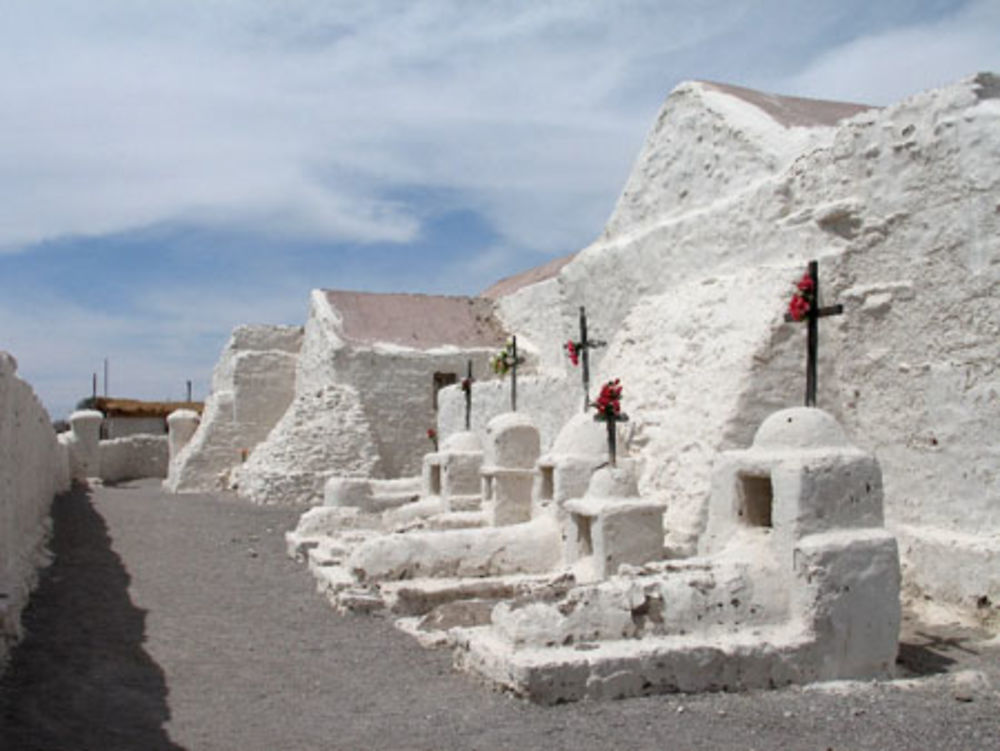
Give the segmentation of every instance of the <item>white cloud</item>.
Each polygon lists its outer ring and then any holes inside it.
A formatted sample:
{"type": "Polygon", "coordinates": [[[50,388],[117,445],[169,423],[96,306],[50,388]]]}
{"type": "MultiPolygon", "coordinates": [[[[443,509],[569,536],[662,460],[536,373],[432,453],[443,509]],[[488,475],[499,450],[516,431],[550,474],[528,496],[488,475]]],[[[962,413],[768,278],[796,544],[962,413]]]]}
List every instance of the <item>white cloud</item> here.
{"type": "Polygon", "coordinates": [[[939,20],[892,29],[876,35],[862,36],[822,54],[800,73],[771,83],[779,92],[828,99],[854,101],[876,104],[887,104],[923,90],[951,83],[978,71],[1000,71],[1000,4],[995,0],[976,0],[954,14],[939,20]]]}
{"type": "MultiPolygon", "coordinates": [[[[638,3],[619,13],[604,3],[326,2],[133,2],[98,0],[86,4],[53,1],[42,4],[7,3],[0,40],[8,64],[0,71],[0,95],[6,101],[5,138],[0,145],[0,172],[18,186],[0,206],[0,247],[12,248],[61,235],[100,235],[174,219],[247,226],[262,230],[343,240],[407,242],[419,232],[419,219],[384,196],[395,186],[421,185],[460,190],[518,244],[555,250],[579,241],[580,230],[536,233],[549,215],[596,233],[647,124],[607,101],[635,59],[694,42],[728,20],[722,10],[707,14],[684,3],[638,3]],[[663,36],[659,31],[667,20],[681,23],[687,34],[663,36]]],[[[638,105],[649,116],[650,103],[638,105]]]]}
{"type": "MultiPolygon", "coordinates": [[[[662,99],[680,76],[718,77],[783,93],[880,103],[987,68],[1000,69],[1000,5],[994,0],[977,0],[936,21],[900,24],[858,36],[871,0],[735,0],[707,3],[679,0],[501,2],[490,0],[322,0],[0,0],[0,96],[4,113],[0,146],[0,252],[67,235],[100,236],[172,221],[270,234],[275,248],[283,238],[407,242],[420,237],[427,210],[397,197],[408,193],[445,195],[443,210],[474,210],[497,232],[491,247],[458,260],[428,286],[445,290],[475,281],[480,289],[511,268],[511,258],[533,263],[579,249],[599,233],[662,99]],[[798,62],[815,41],[815,54],[801,71],[798,62]]],[[[350,280],[290,278],[251,299],[218,279],[185,286],[178,280],[157,280],[155,292],[129,291],[143,299],[143,319],[69,305],[57,289],[22,306],[0,289],[0,347],[10,349],[57,416],[85,394],[104,354],[112,357],[112,386],[127,384],[129,395],[150,398],[178,395],[188,377],[202,394],[227,330],[242,321],[302,322],[309,285],[350,286],[350,280]]],[[[878,3],[883,20],[907,6],[906,1],[878,3]]],[[[420,278],[419,258],[396,278],[420,278]]]]}

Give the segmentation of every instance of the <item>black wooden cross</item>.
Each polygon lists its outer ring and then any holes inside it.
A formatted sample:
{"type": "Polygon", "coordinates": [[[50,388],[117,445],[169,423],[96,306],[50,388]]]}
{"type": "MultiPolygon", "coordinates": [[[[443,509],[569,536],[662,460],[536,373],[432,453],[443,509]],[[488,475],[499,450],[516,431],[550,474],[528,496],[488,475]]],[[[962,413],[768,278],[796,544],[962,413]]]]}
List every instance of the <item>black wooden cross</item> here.
{"type": "Polygon", "coordinates": [[[582,378],[584,393],[583,411],[586,412],[590,405],[589,396],[589,380],[590,376],[589,367],[589,350],[592,348],[598,348],[606,346],[606,342],[599,340],[592,340],[588,339],[587,327],[587,320],[584,306],[579,306],[579,322],[580,338],[579,342],[574,343],[577,351],[582,359],[582,378]]]}
{"type": "Polygon", "coordinates": [[[611,466],[616,466],[617,442],[617,424],[621,422],[626,422],[630,419],[627,414],[623,412],[615,413],[600,412],[593,417],[597,421],[605,422],[607,429],[607,437],[609,457],[609,462],[611,466]]]}
{"type": "MultiPolygon", "coordinates": [[[[811,280],[811,289],[805,291],[805,298],[808,302],[808,310],[805,315],[808,333],[807,344],[807,364],[805,406],[810,407],[816,406],[817,382],[818,338],[818,327],[819,319],[828,316],[839,315],[843,313],[843,305],[838,304],[821,308],[819,304],[819,293],[818,262],[813,260],[808,263],[808,271],[806,277],[811,280]]],[[[784,319],[789,322],[798,320],[787,312],[784,319]]]]}
{"type": "Polygon", "coordinates": [[[472,394],[472,385],[474,381],[472,371],[472,360],[467,360],[467,374],[461,385],[465,399],[465,430],[470,431],[472,394]]]}
{"type": "Polygon", "coordinates": [[[524,359],[518,356],[517,347],[517,339],[515,334],[512,338],[511,348],[508,355],[506,355],[506,360],[511,372],[511,390],[510,394],[511,406],[511,411],[516,413],[517,407],[517,373],[518,365],[524,363],[524,359]]]}

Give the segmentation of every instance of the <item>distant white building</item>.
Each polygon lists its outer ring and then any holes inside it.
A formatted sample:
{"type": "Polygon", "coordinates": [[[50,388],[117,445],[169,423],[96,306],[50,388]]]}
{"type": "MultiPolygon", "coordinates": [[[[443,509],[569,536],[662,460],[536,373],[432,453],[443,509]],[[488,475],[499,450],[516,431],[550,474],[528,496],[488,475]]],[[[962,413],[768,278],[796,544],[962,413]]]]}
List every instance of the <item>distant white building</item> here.
{"type": "Polygon", "coordinates": [[[101,427],[101,439],[113,439],[142,434],[163,435],[167,433],[166,417],[172,412],[179,409],[187,409],[201,413],[204,404],[197,402],[157,402],[105,397],[99,397],[93,400],[93,408],[102,413],[105,417],[101,427]]]}

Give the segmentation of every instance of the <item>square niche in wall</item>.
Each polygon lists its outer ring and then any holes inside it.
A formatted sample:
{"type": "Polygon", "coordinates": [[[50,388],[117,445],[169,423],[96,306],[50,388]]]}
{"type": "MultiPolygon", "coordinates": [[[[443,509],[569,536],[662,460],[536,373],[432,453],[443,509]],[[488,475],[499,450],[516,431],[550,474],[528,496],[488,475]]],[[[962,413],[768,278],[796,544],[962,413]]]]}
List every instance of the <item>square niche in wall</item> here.
{"type": "Polygon", "coordinates": [[[554,467],[551,465],[539,465],[540,479],[539,500],[552,500],[554,496],[554,467]]]}
{"type": "Polygon", "coordinates": [[[442,490],[441,473],[441,464],[431,464],[429,468],[430,469],[429,484],[429,495],[440,495],[442,490]]]}
{"type": "Polygon", "coordinates": [[[738,515],[743,524],[748,526],[772,528],[773,489],[770,475],[761,475],[741,474],[737,477],[739,497],[738,515]]]}

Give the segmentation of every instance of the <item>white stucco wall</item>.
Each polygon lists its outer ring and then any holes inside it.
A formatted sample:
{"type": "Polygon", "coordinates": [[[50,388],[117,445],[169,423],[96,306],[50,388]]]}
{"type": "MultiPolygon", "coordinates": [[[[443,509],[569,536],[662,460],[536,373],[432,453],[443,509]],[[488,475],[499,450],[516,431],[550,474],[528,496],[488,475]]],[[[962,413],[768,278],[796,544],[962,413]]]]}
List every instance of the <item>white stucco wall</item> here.
{"type": "Polygon", "coordinates": [[[212,392],[206,402],[200,425],[191,440],[171,461],[165,487],[176,492],[195,492],[228,487],[230,471],[259,443],[263,440],[285,412],[293,397],[296,360],[303,336],[301,327],[252,325],[236,327],[232,334],[213,373],[212,392]]]}
{"type": "Polygon", "coordinates": [[[578,315],[576,310],[570,310],[562,305],[560,278],[556,277],[524,287],[496,300],[496,316],[503,322],[505,329],[517,335],[519,346],[534,354],[539,370],[562,372],[565,365],[565,355],[563,351],[550,346],[552,342],[560,342],[578,338],[578,315]]]}
{"type": "Polygon", "coordinates": [[[66,450],[59,444],[47,413],[29,385],[16,376],[17,363],[7,352],[0,352],[0,665],[12,641],[20,635],[20,614],[37,579],[37,569],[46,562],[44,547],[50,528],[50,509],[53,496],[69,487],[69,470],[66,450]]]}
{"type": "Polygon", "coordinates": [[[107,440],[137,435],[165,435],[167,431],[165,418],[159,417],[111,417],[105,419],[104,426],[107,440]]]}
{"type": "Polygon", "coordinates": [[[101,441],[99,449],[100,453],[100,479],[110,483],[139,478],[166,478],[169,455],[168,440],[166,435],[133,435],[127,437],[101,441]]]}
{"type": "MultiPolygon", "coordinates": [[[[688,83],[669,98],[605,235],[563,267],[559,277],[564,326],[585,302],[593,335],[612,340],[612,347],[595,353],[595,382],[617,375],[625,385],[624,407],[638,419],[634,447],[644,458],[644,487],[671,498],[667,524],[680,547],[700,530],[698,497],[705,499],[707,470],[714,452],[741,443],[763,410],[800,402],[803,385],[804,331],[780,320],[794,281],[810,258],[820,258],[824,300],[844,302],[847,315],[821,323],[820,405],[835,414],[861,446],[877,454],[885,473],[887,523],[901,538],[907,584],[962,605],[1000,602],[1000,491],[995,403],[1000,386],[995,354],[1000,314],[1000,84],[995,77],[983,76],[857,115],[835,128],[813,128],[810,135],[766,119],[748,102],[688,83]],[[949,548],[972,574],[944,564],[949,548]],[[721,129],[727,136],[706,151],[702,135],[710,142],[721,129]],[[965,591],[950,582],[977,582],[965,591]]],[[[558,352],[565,334],[534,343],[541,351],[558,352]]]]}
{"type": "Polygon", "coordinates": [[[433,373],[455,373],[459,380],[465,375],[468,360],[472,358],[475,377],[483,378],[494,349],[447,346],[420,349],[384,343],[368,344],[349,343],[342,337],[343,321],[322,290],[312,292],[302,348],[296,366],[295,396],[282,418],[234,475],[239,494],[259,503],[317,504],[322,499],[324,482],[333,475],[387,478],[419,475],[423,455],[432,449],[425,432],[435,425],[433,373]]]}
{"type": "MultiPolygon", "coordinates": [[[[518,375],[518,412],[530,416],[539,430],[542,454],[549,449],[561,428],[573,415],[582,410],[582,387],[577,380],[565,378],[550,371],[541,375],[518,375]]],[[[510,383],[508,378],[496,378],[473,383],[470,429],[483,436],[489,422],[496,416],[510,411],[510,383]]],[[[465,397],[459,386],[449,386],[439,393],[438,433],[442,441],[454,433],[464,431],[465,397]]]]}

